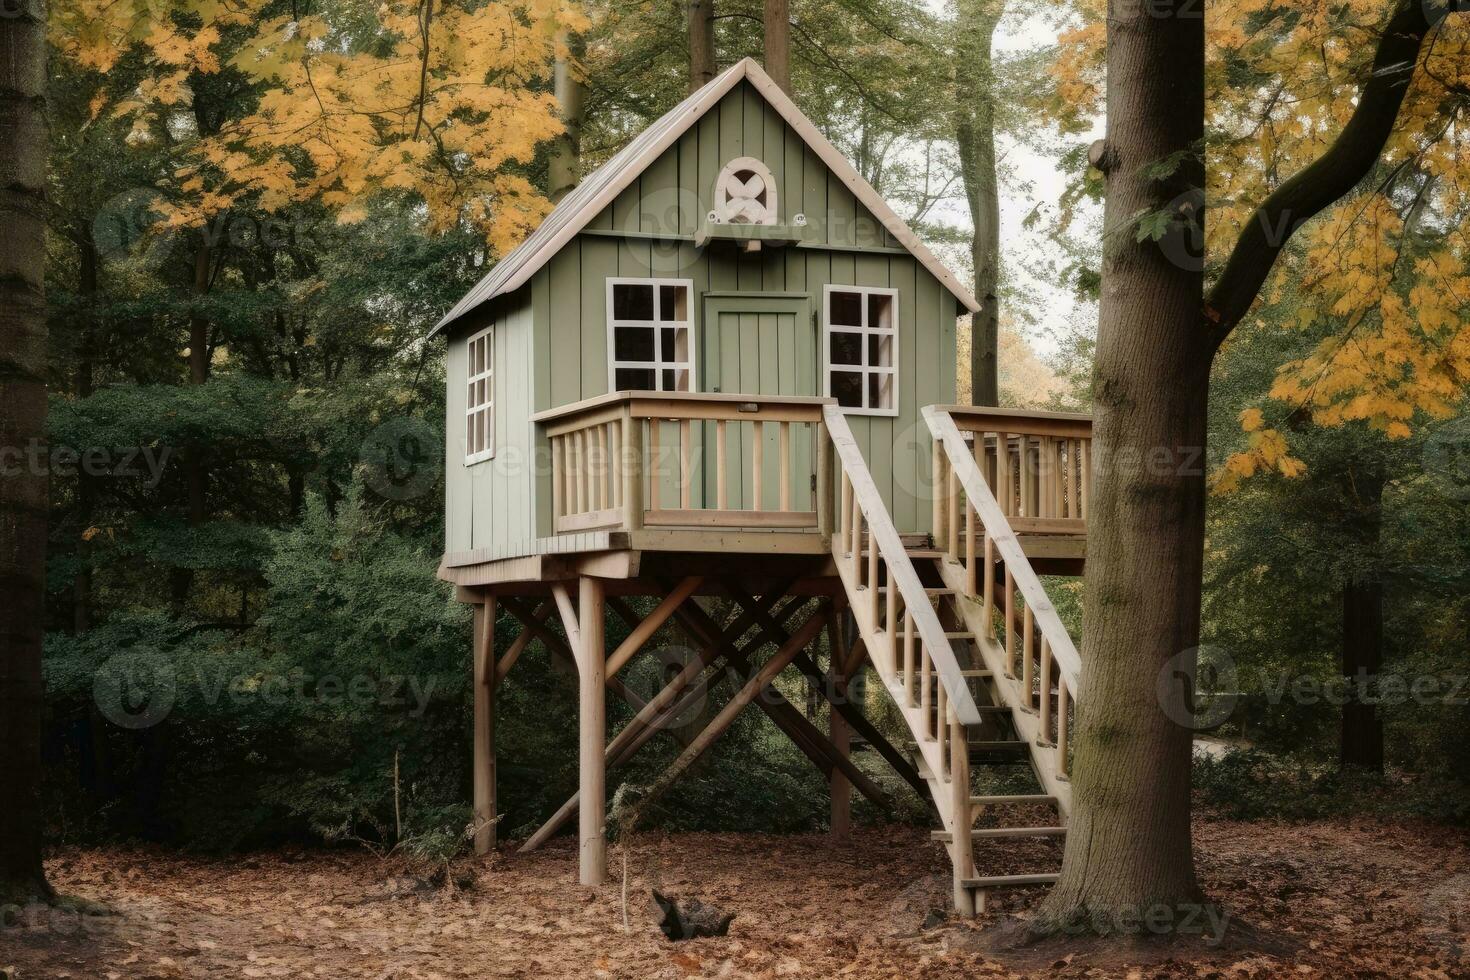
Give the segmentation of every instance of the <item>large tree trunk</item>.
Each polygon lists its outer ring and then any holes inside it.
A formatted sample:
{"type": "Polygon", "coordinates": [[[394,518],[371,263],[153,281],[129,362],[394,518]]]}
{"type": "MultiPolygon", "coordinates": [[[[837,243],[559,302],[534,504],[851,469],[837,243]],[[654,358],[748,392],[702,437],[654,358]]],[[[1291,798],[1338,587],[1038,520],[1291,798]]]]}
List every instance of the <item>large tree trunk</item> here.
{"type": "Polygon", "coordinates": [[[567,54],[557,59],[554,75],[554,92],[564,130],[552,143],[550,151],[548,189],[549,196],[553,203],[559,202],[578,185],[581,178],[580,143],[585,114],[586,89],[580,75],[582,59],[585,53],[585,39],[580,35],[568,35],[563,40],[567,54]]]}
{"type": "Polygon", "coordinates": [[[1378,565],[1382,519],[1381,509],[1385,474],[1374,468],[1353,473],[1350,491],[1362,506],[1355,522],[1360,553],[1370,556],[1370,569],[1350,575],[1342,586],[1343,626],[1341,667],[1349,696],[1344,704],[1341,722],[1340,765],[1382,772],[1384,760],[1383,725],[1373,700],[1360,695],[1375,684],[1382,664],[1384,633],[1384,597],[1382,577],[1378,565]]]}
{"type": "Polygon", "coordinates": [[[995,103],[992,49],[994,34],[1005,7],[1002,0],[961,0],[957,15],[955,132],[961,171],[973,227],[972,250],[975,295],[983,308],[972,316],[970,361],[972,404],[992,407],[999,403],[998,356],[1000,215],[995,150],[995,103]]]}
{"type": "Polygon", "coordinates": [[[691,93],[701,88],[716,76],[716,54],[714,28],[714,0],[689,0],[688,11],[688,34],[690,67],[689,88],[691,93]]]}
{"type": "Polygon", "coordinates": [[[789,0],[765,0],[764,11],[764,69],[786,94],[791,94],[790,59],[790,19],[789,0]]]}
{"type": "MultiPolygon", "coordinates": [[[[44,200],[47,156],[45,10],[42,0],[19,0],[0,15],[0,226],[6,230],[0,240],[0,445],[25,451],[45,443],[47,406],[44,371],[47,341],[44,290],[44,200]]],[[[44,459],[25,455],[0,478],[0,594],[6,595],[6,611],[0,618],[0,785],[6,794],[0,831],[0,905],[53,896],[43,874],[41,802],[42,653],[47,533],[48,481],[44,459]]]]}
{"type": "Polygon", "coordinates": [[[1109,18],[1106,243],[1096,360],[1095,454],[1099,464],[1089,522],[1081,685],[1073,771],[1075,800],[1061,877],[1042,910],[1038,927],[1084,924],[1098,933],[1116,932],[1130,916],[1155,905],[1186,906],[1202,900],[1193,869],[1190,829],[1191,730],[1178,710],[1184,699],[1160,697],[1160,676],[1192,675],[1199,632],[1206,487],[1201,455],[1205,441],[1208,374],[1214,347],[1202,325],[1203,273],[1199,262],[1174,260],[1173,242],[1135,241],[1132,219],[1194,197],[1203,183],[1204,26],[1198,5],[1187,0],[1161,0],[1147,10],[1116,0],[1109,18]],[[1179,153],[1188,159],[1167,181],[1146,177],[1148,165],[1179,153]]]}

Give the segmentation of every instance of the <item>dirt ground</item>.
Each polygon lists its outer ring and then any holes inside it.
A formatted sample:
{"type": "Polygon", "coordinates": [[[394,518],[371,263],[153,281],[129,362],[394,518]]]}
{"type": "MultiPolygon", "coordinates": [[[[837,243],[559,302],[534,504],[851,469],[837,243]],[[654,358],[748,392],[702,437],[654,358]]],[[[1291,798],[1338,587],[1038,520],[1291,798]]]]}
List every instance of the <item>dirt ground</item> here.
{"type": "MultiPolygon", "coordinates": [[[[1212,949],[1104,948],[1081,942],[997,953],[994,934],[1040,899],[1040,891],[1016,893],[976,921],[933,921],[947,903],[948,881],[941,849],[914,828],[862,829],[840,848],[821,836],[777,837],[742,834],[643,835],[630,850],[629,931],[623,931],[619,853],[612,851],[614,882],[597,890],[577,888],[575,850],[567,837],[534,856],[503,854],[466,867],[466,886],[452,894],[373,856],[349,852],[254,855],[211,861],[148,850],[67,852],[48,864],[53,883],[64,893],[106,903],[114,914],[97,917],[32,910],[0,929],[0,970],[17,980],[230,977],[416,978],[965,977],[1470,977],[1470,837],[1433,826],[1327,823],[1306,825],[1246,824],[1201,820],[1196,832],[1201,874],[1209,893],[1227,912],[1225,943],[1212,949]],[[728,937],[674,943],[658,933],[650,886],[680,897],[698,897],[737,915],[728,937]]],[[[1038,842],[987,855],[997,870],[1053,859],[1038,842]]]]}

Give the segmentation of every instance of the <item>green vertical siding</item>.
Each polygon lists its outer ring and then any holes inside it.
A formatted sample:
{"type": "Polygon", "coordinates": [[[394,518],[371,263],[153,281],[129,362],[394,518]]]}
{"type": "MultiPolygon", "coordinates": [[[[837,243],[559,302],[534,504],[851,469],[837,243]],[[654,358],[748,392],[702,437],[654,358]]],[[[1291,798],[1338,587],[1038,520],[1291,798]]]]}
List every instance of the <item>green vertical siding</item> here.
{"type": "MultiPolygon", "coordinates": [[[[822,393],[820,321],[824,288],[828,283],[882,286],[898,290],[899,341],[898,416],[852,416],[851,427],[901,531],[929,530],[930,443],[918,410],[926,404],[952,402],[955,396],[955,317],[963,311],[953,296],[887,232],[753,88],[742,83],[677,141],[517,293],[489,304],[492,311],[470,318],[449,341],[448,551],[487,547],[506,553],[550,531],[550,492],[544,457],[537,467],[530,414],[607,392],[607,279],[616,276],[686,278],[693,282],[694,354],[700,389],[760,393],[822,393]],[[713,185],[726,160],[745,155],[760,157],[773,172],[783,222],[802,212],[808,219],[801,246],[744,253],[719,242],[697,250],[692,241],[711,206],[713,185]],[[497,351],[497,460],[467,468],[463,464],[464,338],[487,322],[486,316],[502,316],[497,351]],[[781,313],[779,299],[756,299],[743,311],[722,296],[722,322],[705,324],[706,294],[713,293],[805,295],[808,313],[781,313]],[[514,476],[498,462],[514,447],[527,457],[514,476]],[[706,356],[705,343],[719,345],[718,357],[706,356]]],[[[748,464],[731,475],[730,505],[748,506],[751,475],[748,464]]],[[[695,429],[695,449],[713,471],[714,425],[695,429]]],[[[754,433],[748,424],[729,427],[731,463],[754,433]]],[[[810,467],[811,442],[794,439],[798,475],[810,467]]],[[[811,490],[793,477],[793,506],[809,506],[811,490]]],[[[711,481],[695,489],[695,504],[713,506],[715,489],[711,481]]],[[[768,458],[775,460],[778,432],[766,433],[768,458]]],[[[775,465],[768,470],[766,494],[777,494],[775,465]]],[[[666,425],[662,441],[675,446],[678,429],[666,425]]],[[[667,482],[665,501],[672,507],[677,493],[667,482]]]]}

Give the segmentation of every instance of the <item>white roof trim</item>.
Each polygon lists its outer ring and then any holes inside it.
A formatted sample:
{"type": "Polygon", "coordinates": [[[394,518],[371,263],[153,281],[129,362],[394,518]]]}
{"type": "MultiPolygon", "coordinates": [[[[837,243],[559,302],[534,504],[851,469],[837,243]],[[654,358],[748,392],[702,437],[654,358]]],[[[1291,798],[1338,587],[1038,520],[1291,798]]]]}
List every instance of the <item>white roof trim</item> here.
{"type": "Polygon", "coordinates": [[[494,297],[517,290],[594,219],[709,110],[742,81],[748,80],[892,235],[972,313],[981,309],[974,297],[912,231],[753,59],[746,58],[725,71],[653,124],[574,189],[523,243],[507,255],[437,323],[430,336],[494,297]]]}

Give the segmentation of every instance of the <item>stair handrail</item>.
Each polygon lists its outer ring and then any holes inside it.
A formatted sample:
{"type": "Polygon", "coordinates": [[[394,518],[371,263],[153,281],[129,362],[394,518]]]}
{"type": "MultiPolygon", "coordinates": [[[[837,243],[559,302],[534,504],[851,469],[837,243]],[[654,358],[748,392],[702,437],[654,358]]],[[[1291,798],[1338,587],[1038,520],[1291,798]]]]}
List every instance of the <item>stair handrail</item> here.
{"type": "Polygon", "coordinates": [[[889,569],[889,586],[896,586],[906,608],[913,618],[915,631],[928,652],[956,719],[961,725],[979,724],[981,717],[957,658],[898,532],[881,500],[881,496],[840,406],[828,404],[823,409],[825,425],[841,469],[852,485],[854,499],[868,525],[870,549],[875,546],[889,569]]]}
{"type": "Polygon", "coordinates": [[[951,415],[938,406],[925,406],[922,411],[933,438],[941,445],[949,464],[1026,603],[1049,645],[1053,663],[1075,698],[1080,702],[1081,660],[1071,636],[1062,623],[1044,586],[1030,564],[1010,525],[951,415]]]}

